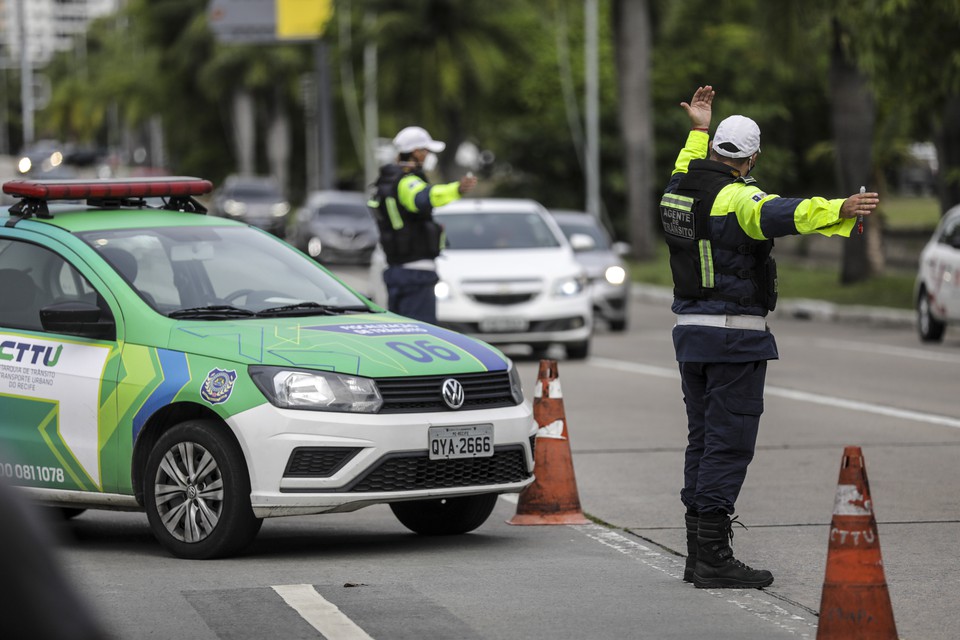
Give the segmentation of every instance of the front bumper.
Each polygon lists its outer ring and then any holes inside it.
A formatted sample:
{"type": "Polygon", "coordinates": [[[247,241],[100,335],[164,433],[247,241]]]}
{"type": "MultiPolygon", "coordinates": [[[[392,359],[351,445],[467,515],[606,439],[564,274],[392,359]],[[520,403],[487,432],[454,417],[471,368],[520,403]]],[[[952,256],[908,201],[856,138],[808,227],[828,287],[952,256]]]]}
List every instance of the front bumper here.
{"type": "Polygon", "coordinates": [[[495,305],[478,303],[464,296],[455,301],[438,302],[437,308],[438,322],[443,327],[473,336],[491,344],[576,343],[589,339],[593,330],[593,315],[590,300],[585,294],[568,299],[556,298],[546,302],[538,299],[518,304],[495,305]],[[511,318],[525,325],[523,329],[513,329],[508,325],[511,318]],[[498,323],[504,328],[496,330],[488,330],[485,325],[490,322],[498,323]]]}
{"type": "Polygon", "coordinates": [[[477,494],[518,492],[533,481],[533,442],[537,429],[529,403],[518,406],[472,411],[375,415],[285,410],[266,403],[229,419],[247,460],[251,484],[251,501],[255,515],[261,517],[353,511],[372,504],[477,494]],[[494,424],[494,456],[432,461],[427,457],[428,427],[473,425],[494,424]]]}

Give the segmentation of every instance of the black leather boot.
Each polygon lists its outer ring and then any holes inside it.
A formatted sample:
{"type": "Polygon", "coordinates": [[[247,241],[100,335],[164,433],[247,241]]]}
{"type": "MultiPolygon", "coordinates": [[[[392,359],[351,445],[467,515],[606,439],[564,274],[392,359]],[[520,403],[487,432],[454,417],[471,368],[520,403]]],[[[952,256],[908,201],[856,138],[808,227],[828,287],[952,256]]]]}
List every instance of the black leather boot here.
{"type": "Polygon", "coordinates": [[[685,516],[687,547],[688,552],[683,577],[683,582],[693,582],[694,573],[697,560],[698,534],[699,514],[695,511],[688,508],[685,516]]]}
{"type": "Polygon", "coordinates": [[[730,543],[733,537],[731,519],[725,514],[700,514],[698,530],[698,543],[697,558],[693,578],[694,585],[698,588],[759,588],[768,586],[774,581],[770,571],[754,569],[734,558],[730,543]]]}

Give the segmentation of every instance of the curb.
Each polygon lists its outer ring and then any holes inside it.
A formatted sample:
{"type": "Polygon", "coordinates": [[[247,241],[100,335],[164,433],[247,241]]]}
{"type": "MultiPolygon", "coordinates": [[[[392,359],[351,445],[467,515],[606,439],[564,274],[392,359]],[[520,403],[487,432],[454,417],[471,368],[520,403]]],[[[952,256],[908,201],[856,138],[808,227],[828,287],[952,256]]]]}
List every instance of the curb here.
{"type": "MultiPolygon", "coordinates": [[[[916,322],[915,312],[910,310],[854,305],[840,305],[820,300],[796,298],[792,299],[781,299],[776,310],[769,315],[772,320],[781,317],[822,321],[845,322],[862,322],[879,326],[898,327],[914,327],[916,322]]],[[[672,288],[638,283],[634,283],[631,288],[631,293],[636,299],[651,302],[670,304],[673,300],[672,288]]]]}

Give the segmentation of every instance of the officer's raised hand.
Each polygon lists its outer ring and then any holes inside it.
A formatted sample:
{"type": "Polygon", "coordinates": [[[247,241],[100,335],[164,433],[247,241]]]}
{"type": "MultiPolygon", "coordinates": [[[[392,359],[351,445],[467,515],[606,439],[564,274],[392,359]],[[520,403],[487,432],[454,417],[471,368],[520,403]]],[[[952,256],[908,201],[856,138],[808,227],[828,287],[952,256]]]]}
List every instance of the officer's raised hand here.
{"type": "Polygon", "coordinates": [[[468,173],[460,179],[459,184],[459,194],[465,194],[469,192],[474,189],[477,184],[477,179],[472,173],[468,173]]]}
{"type": "Polygon", "coordinates": [[[859,216],[868,216],[874,212],[879,202],[879,194],[875,192],[866,192],[851,195],[842,203],[839,214],[843,218],[853,218],[859,216]]]}
{"type": "Polygon", "coordinates": [[[695,92],[690,102],[681,102],[681,105],[685,110],[690,118],[692,127],[706,130],[709,129],[712,115],[712,103],[715,93],[711,85],[707,85],[698,88],[695,92]]]}

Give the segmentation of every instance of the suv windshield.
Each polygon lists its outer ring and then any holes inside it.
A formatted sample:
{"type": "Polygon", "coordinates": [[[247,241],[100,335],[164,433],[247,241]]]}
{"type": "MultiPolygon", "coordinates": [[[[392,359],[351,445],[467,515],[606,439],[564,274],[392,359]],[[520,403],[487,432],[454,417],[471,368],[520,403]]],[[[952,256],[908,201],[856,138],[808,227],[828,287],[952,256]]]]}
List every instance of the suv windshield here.
{"type": "Polygon", "coordinates": [[[166,315],[212,319],[228,317],[243,317],[262,312],[305,315],[317,314],[319,309],[330,312],[367,310],[365,302],[309,259],[261,231],[247,227],[214,227],[128,229],[85,232],[78,234],[103,257],[154,309],[166,315]]]}
{"type": "Polygon", "coordinates": [[[555,248],[562,244],[541,216],[536,213],[485,213],[473,215],[443,214],[438,212],[433,215],[437,221],[443,224],[446,237],[446,247],[453,250],[555,248]]]}

